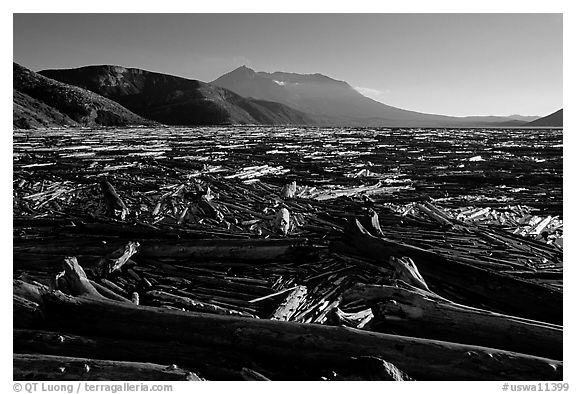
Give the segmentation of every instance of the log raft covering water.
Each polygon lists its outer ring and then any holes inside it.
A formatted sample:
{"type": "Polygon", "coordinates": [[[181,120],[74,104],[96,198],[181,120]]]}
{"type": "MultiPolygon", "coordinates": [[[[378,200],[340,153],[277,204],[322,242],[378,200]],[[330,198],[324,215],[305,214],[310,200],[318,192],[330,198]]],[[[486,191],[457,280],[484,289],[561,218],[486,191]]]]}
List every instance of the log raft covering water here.
{"type": "Polygon", "coordinates": [[[14,243],[14,380],[562,380],[563,264],[562,237],[562,134],[553,130],[310,129],[251,127],[223,127],[219,128],[89,129],[14,131],[14,243]]]}

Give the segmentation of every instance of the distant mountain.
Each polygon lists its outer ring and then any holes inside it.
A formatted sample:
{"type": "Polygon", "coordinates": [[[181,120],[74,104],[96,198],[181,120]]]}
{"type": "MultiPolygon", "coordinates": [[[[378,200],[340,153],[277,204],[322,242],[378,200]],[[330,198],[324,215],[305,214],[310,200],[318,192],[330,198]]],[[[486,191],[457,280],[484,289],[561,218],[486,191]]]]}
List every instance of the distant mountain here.
{"type": "Polygon", "coordinates": [[[528,126],[539,127],[563,127],[563,108],[553,113],[544,117],[538,119],[529,123],[528,126]]]}
{"type": "Polygon", "coordinates": [[[256,100],[245,98],[229,90],[199,81],[132,68],[127,68],[116,66],[103,65],[70,69],[41,71],[41,75],[84,88],[115,101],[141,116],[169,125],[257,124],[280,125],[284,124],[307,125],[315,123],[307,114],[282,104],[263,99],[256,100]]]}
{"type": "Polygon", "coordinates": [[[65,126],[115,126],[138,125],[148,125],[155,124],[135,114],[113,101],[89,91],[53,80],[34,72],[13,62],[13,126],[19,128],[58,127],[65,126]]]}
{"type": "MultiPolygon", "coordinates": [[[[489,126],[510,125],[512,119],[505,117],[454,117],[421,113],[397,108],[376,101],[364,96],[345,82],[333,79],[321,74],[300,74],[280,72],[269,73],[263,72],[257,72],[244,65],[214,80],[211,84],[231,90],[245,97],[279,102],[312,115],[319,123],[330,125],[365,126],[392,126],[405,127],[446,126],[450,127],[463,126],[489,126]]],[[[516,119],[513,124],[519,126],[526,123],[516,119]]]]}
{"type": "Polygon", "coordinates": [[[536,120],[540,118],[539,116],[530,116],[520,115],[514,114],[516,115],[510,115],[506,117],[512,120],[517,120],[525,122],[530,122],[536,120]]]}

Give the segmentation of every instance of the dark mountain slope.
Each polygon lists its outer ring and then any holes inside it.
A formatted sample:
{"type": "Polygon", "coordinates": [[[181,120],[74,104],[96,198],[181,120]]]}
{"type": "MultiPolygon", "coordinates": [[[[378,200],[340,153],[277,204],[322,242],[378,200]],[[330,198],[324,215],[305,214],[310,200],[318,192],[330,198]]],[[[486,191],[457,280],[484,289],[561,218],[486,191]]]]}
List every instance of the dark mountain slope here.
{"type": "Polygon", "coordinates": [[[111,100],[81,88],[53,80],[14,63],[13,68],[13,123],[15,127],[26,128],[63,126],[115,126],[138,125],[148,125],[155,124],[135,114],[111,100]]]}
{"type": "MultiPolygon", "coordinates": [[[[315,118],[325,124],[356,126],[398,126],[405,127],[446,126],[450,127],[465,126],[486,126],[511,125],[511,119],[506,117],[454,117],[422,113],[400,109],[376,101],[362,95],[347,83],[319,74],[300,74],[280,72],[269,73],[256,71],[243,66],[220,77],[211,83],[218,86],[231,90],[245,97],[279,102],[315,116],[315,118]]],[[[512,123],[519,126],[526,123],[518,120],[512,123]]]]}
{"type": "Polygon", "coordinates": [[[70,126],[80,126],[80,124],[64,114],[40,101],[33,98],[15,89],[13,91],[13,127],[26,129],[31,128],[53,127],[70,126]]]}
{"type": "Polygon", "coordinates": [[[175,125],[247,124],[293,124],[306,125],[315,123],[310,117],[301,112],[280,104],[247,99],[231,91],[199,81],[137,69],[103,65],[64,70],[46,70],[40,72],[45,76],[90,90],[113,100],[140,115],[166,124],[175,125]]]}
{"type": "Polygon", "coordinates": [[[563,127],[563,108],[553,113],[544,117],[538,119],[529,123],[528,126],[539,127],[563,127]]]}

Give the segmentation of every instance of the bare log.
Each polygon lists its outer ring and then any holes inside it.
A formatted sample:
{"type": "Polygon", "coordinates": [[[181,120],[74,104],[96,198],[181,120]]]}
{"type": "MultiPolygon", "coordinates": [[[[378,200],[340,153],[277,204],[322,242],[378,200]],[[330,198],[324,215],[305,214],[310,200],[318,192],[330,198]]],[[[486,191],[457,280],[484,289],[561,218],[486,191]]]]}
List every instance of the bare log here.
{"type": "Polygon", "coordinates": [[[43,300],[42,295],[44,291],[37,286],[18,280],[13,280],[13,327],[35,327],[41,325],[44,321],[44,313],[42,308],[43,300]]]}
{"type": "Polygon", "coordinates": [[[35,327],[41,325],[44,321],[44,315],[42,310],[40,304],[15,294],[13,296],[13,327],[35,327]]]}
{"type": "Polygon", "coordinates": [[[71,295],[77,296],[82,295],[86,295],[99,298],[103,297],[89,281],[82,267],[78,263],[77,259],[74,257],[66,257],[63,264],[65,273],[64,277],[68,285],[68,289],[71,291],[71,295]]]}
{"type": "Polygon", "coordinates": [[[149,363],[105,360],[47,355],[31,354],[13,354],[13,380],[57,380],[61,381],[74,380],[107,380],[114,381],[119,380],[162,381],[193,380],[202,380],[195,374],[174,366],[167,366],[149,363]]]}
{"type": "Polygon", "coordinates": [[[294,198],[296,191],[296,181],[291,181],[293,182],[284,185],[281,190],[281,197],[285,199],[290,199],[294,198]]]}
{"type": "Polygon", "coordinates": [[[242,369],[241,374],[243,378],[243,380],[250,381],[267,381],[271,380],[269,379],[260,373],[251,369],[245,367],[243,368],[242,369]]]}
{"type": "MultiPolygon", "coordinates": [[[[314,258],[318,252],[304,239],[290,238],[292,239],[192,239],[184,241],[163,239],[159,240],[151,239],[142,244],[137,255],[148,258],[166,257],[199,260],[232,260],[271,261],[287,259],[297,257],[307,257],[314,258]]],[[[62,258],[66,256],[75,256],[79,258],[84,255],[97,256],[103,256],[111,253],[115,250],[123,248],[123,245],[114,240],[104,245],[101,241],[52,240],[15,243],[13,248],[15,254],[22,254],[22,258],[15,267],[27,269],[37,269],[41,267],[51,268],[59,266],[62,258]],[[47,258],[45,262],[27,261],[26,256],[33,252],[35,260],[43,256],[47,258]]],[[[84,268],[90,269],[100,263],[98,258],[93,261],[82,260],[84,268]]]]}
{"type": "Polygon", "coordinates": [[[290,228],[290,213],[287,208],[282,208],[278,210],[272,223],[274,230],[280,233],[285,236],[287,235],[290,228]]]}
{"type": "Polygon", "coordinates": [[[273,320],[278,320],[289,321],[295,314],[299,306],[301,305],[305,298],[307,293],[307,289],[306,286],[298,286],[288,294],[286,298],[281,304],[274,312],[270,318],[273,320]]]}
{"type": "Polygon", "coordinates": [[[397,368],[395,365],[377,357],[352,357],[348,362],[332,372],[332,376],[327,380],[342,381],[342,380],[349,381],[408,381],[412,380],[409,376],[397,368]]]}
{"type": "Polygon", "coordinates": [[[129,241],[127,244],[104,257],[99,261],[95,270],[97,274],[101,277],[105,277],[118,270],[135,254],[137,253],[140,246],[138,242],[129,241]]]}
{"type": "Polygon", "coordinates": [[[220,315],[233,315],[256,318],[257,317],[248,313],[225,308],[205,302],[203,302],[186,297],[171,294],[161,291],[154,290],[147,292],[148,295],[161,300],[170,301],[170,302],[183,307],[191,311],[219,314],[220,315]]]}
{"type": "Polygon", "coordinates": [[[13,282],[13,294],[27,300],[40,304],[43,302],[43,295],[49,288],[41,288],[40,286],[25,282],[16,278],[13,282]]]}
{"type": "Polygon", "coordinates": [[[484,304],[497,311],[525,318],[557,324],[561,324],[563,313],[563,297],[561,291],[529,281],[503,274],[467,263],[458,262],[427,250],[381,237],[372,236],[357,220],[350,226],[348,234],[349,242],[357,253],[379,262],[392,256],[408,256],[413,259],[418,266],[421,273],[432,291],[442,296],[451,297],[448,293],[444,292],[444,287],[449,287],[457,289],[460,295],[468,300],[471,305],[484,304]]]}
{"type": "Polygon", "coordinates": [[[395,276],[409,284],[422,289],[429,291],[428,286],[423,278],[419,272],[415,264],[411,259],[407,257],[397,258],[391,255],[389,259],[389,263],[395,270],[395,276]]]}
{"type": "Polygon", "coordinates": [[[562,362],[543,358],[482,347],[370,332],[346,328],[230,316],[215,315],[180,311],[121,303],[104,299],[96,300],[85,297],[72,297],[56,292],[44,296],[45,311],[49,323],[54,328],[85,334],[96,333],[100,335],[147,340],[157,340],[168,337],[177,338],[184,343],[211,346],[227,347],[236,351],[246,351],[259,355],[297,361],[302,360],[309,362],[334,362],[335,357],[343,359],[361,356],[376,356],[391,362],[416,379],[467,380],[562,380],[562,362]]]}
{"type": "Polygon", "coordinates": [[[358,285],[342,295],[344,299],[361,299],[373,305],[374,319],[371,324],[371,330],[462,343],[501,349],[560,360],[562,359],[563,330],[561,326],[501,314],[457,304],[428,293],[388,286],[358,285]]]}
{"type": "Polygon", "coordinates": [[[112,185],[106,180],[102,180],[100,184],[108,214],[111,217],[117,219],[125,220],[129,213],[129,210],[112,185]]]}
{"type": "Polygon", "coordinates": [[[175,364],[197,372],[202,376],[212,380],[241,380],[240,370],[244,366],[255,367],[249,354],[235,352],[227,348],[206,347],[180,343],[172,338],[165,338],[161,341],[109,338],[98,336],[83,336],[52,331],[20,329],[16,328],[13,332],[13,348],[15,353],[40,354],[122,361],[147,362],[170,365],[175,364]]]}
{"type": "Polygon", "coordinates": [[[129,302],[131,301],[102,285],[94,281],[90,280],[89,281],[96,290],[103,296],[109,299],[110,299],[123,302],[129,302]]]}
{"type": "Polygon", "coordinates": [[[306,240],[298,239],[288,239],[284,240],[276,239],[203,239],[175,242],[148,243],[143,245],[139,255],[145,257],[161,257],[188,258],[196,260],[241,260],[264,261],[284,259],[302,255],[314,255],[316,251],[311,247],[306,245],[306,240]]]}

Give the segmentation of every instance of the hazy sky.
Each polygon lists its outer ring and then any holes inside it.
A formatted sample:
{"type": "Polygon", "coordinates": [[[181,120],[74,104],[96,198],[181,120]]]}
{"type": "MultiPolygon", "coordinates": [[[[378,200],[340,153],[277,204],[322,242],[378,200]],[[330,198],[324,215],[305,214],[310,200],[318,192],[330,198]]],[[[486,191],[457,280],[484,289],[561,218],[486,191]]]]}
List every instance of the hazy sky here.
{"type": "Polygon", "coordinates": [[[135,67],[197,79],[208,82],[241,65],[246,65],[258,71],[284,71],[302,73],[321,73],[347,82],[367,96],[393,106],[417,111],[450,115],[545,115],[562,107],[562,14],[14,14],[14,61],[36,71],[47,68],[67,68],[95,64],[111,64],[135,67]]]}

